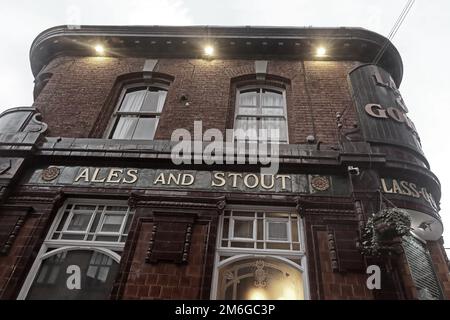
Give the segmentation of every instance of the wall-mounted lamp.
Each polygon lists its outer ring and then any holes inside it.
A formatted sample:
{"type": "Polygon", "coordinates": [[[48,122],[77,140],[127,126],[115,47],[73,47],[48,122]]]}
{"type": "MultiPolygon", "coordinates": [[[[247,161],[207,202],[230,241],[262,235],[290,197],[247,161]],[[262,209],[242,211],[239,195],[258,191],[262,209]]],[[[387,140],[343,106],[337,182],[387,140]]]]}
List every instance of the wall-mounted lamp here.
{"type": "Polygon", "coordinates": [[[322,46],[321,46],[317,48],[316,51],[316,57],[324,57],[326,56],[326,52],[327,52],[326,48],[322,46]]]}
{"type": "Polygon", "coordinates": [[[208,57],[212,57],[214,54],[214,47],[211,45],[206,45],[204,48],[204,55],[208,57]]]}
{"type": "Polygon", "coordinates": [[[99,55],[103,55],[105,53],[105,49],[103,45],[99,44],[96,44],[94,48],[97,54],[99,55]]]}

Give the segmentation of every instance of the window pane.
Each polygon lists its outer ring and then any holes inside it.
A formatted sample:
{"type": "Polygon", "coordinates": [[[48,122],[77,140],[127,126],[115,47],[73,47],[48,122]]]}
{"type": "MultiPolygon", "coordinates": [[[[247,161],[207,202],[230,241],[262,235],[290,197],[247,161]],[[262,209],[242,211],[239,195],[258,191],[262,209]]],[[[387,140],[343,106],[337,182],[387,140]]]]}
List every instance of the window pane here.
{"type": "Polygon", "coordinates": [[[67,230],[72,231],[85,231],[87,228],[91,218],[92,214],[82,214],[74,213],[74,214],[67,228],[67,230]]]}
{"type": "Polygon", "coordinates": [[[112,137],[114,139],[131,139],[135,130],[136,125],[138,120],[138,117],[134,116],[120,116],[119,120],[114,131],[114,133],[112,137]]]}
{"type": "Polygon", "coordinates": [[[104,219],[102,227],[101,232],[119,232],[124,219],[124,215],[115,215],[105,214],[104,219]]]}
{"type": "Polygon", "coordinates": [[[232,240],[230,245],[231,247],[242,248],[254,248],[254,242],[234,242],[232,240]]]}
{"type": "Polygon", "coordinates": [[[286,222],[270,222],[270,220],[267,224],[268,228],[268,240],[281,241],[288,241],[288,227],[286,222]]]}
{"type": "Polygon", "coordinates": [[[57,300],[86,299],[108,299],[115,279],[118,271],[118,264],[110,257],[96,251],[88,250],[74,250],[59,253],[50,257],[43,261],[41,266],[28,294],[27,299],[59,299],[57,300]],[[69,289],[67,285],[69,275],[67,272],[69,266],[76,266],[80,268],[80,289],[69,289]]]}
{"type": "Polygon", "coordinates": [[[262,110],[262,115],[273,115],[282,116],[284,115],[284,111],[283,107],[263,107],[262,110]]]}
{"type": "Polygon", "coordinates": [[[92,212],[96,210],[96,206],[94,205],[80,205],[76,204],[78,205],[74,205],[73,210],[76,211],[81,210],[90,211],[92,212]]]}
{"type": "Polygon", "coordinates": [[[262,106],[275,106],[282,107],[283,105],[283,96],[281,92],[279,92],[271,90],[263,89],[262,98],[262,106]]]}
{"type": "Polygon", "coordinates": [[[257,219],[257,240],[264,240],[264,234],[263,219],[257,219]]]}
{"type": "Polygon", "coordinates": [[[257,106],[258,89],[253,89],[255,90],[249,90],[241,91],[239,95],[239,105],[242,106],[257,106]]]}
{"type": "Polygon", "coordinates": [[[158,118],[139,118],[135,131],[133,135],[133,139],[149,139],[149,140],[153,139],[157,124],[158,124],[158,118]]]}
{"type": "Polygon", "coordinates": [[[246,107],[241,106],[238,110],[238,115],[259,115],[259,109],[256,107],[246,107]]]}
{"type": "Polygon", "coordinates": [[[228,239],[229,227],[229,219],[225,219],[224,218],[223,223],[222,238],[227,239],[228,239]]]}
{"type": "Polygon", "coordinates": [[[132,220],[133,220],[133,214],[131,213],[129,213],[127,218],[126,225],[123,231],[124,234],[128,234],[132,220]]]}
{"type": "Polygon", "coordinates": [[[96,239],[94,240],[98,241],[113,242],[117,242],[119,240],[119,236],[107,236],[101,235],[103,236],[96,236],[96,239]]]}
{"type": "Polygon", "coordinates": [[[252,219],[255,215],[256,214],[252,211],[233,211],[233,216],[236,217],[252,217],[252,219]]]}
{"type": "Polygon", "coordinates": [[[235,134],[235,138],[238,140],[251,140],[256,141],[258,137],[257,134],[257,119],[252,117],[241,117],[237,119],[236,123],[235,134]]]}
{"type": "Polygon", "coordinates": [[[92,224],[91,225],[90,232],[93,233],[97,230],[98,223],[100,219],[102,211],[101,213],[101,211],[97,211],[95,214],[95,216],[92,224]]]}
{"type": "Polygon", "coordinates": [[[120,107],[120,111],[132,112],[136,112],[140,111],[145,96],[146,90],[147,89],[143,89],[135,91],[129,92],[126,93],[124,98],[120,107]]]}
{"type": "Polygon", "coordinates": [[[253,220],[248,221],[240,220],[234,220],[234,237],[237,238],[246,238],[253,239],[253,220]]]}
{"type": "Polygon", "coordinates": [[[85,234],[75,234],[65,233],[67,234],[62,234],[61,239],[68,240],[84,240],[85,236],[85,234]]]}
{"type": "Polygon", "coordinates": [[[25,112],[21,111],[17,111],[15,112],[11,112],[7,114],[0,118],[0,132],[18,132],[30,113],[29,111],[25,112]]]}
{"type": "Polygon", "coordinates": [[[60,223],[59,223],[57,228],[56,231],[61,231],[63,227],[70,212],[71,211],[66,209],[64,213],[62,219],[61,217],[60,223]]]}
{"type": "Polygon", "coordinates": [[[266,249],[283,250],[290,250],[290,243],[276,243],[270,242],[266,243],[266,249]]]}
{"type": "Polygon", "coordinates": [[[162,111],[167,92],[165,90],[151,89],[147,91],[141,111],[160,112],[162,111]]]}
{"type": "Polygon", "coordinates": [[[271,138],[269,139],[272,141],[276,141],[278,140],[282,142],[286,142],[287,140],[287,133],[286,122],[284,118],[262,118],[261,123],[261,129],[263,129],[267,130],[267,136],[271,138]],[[277,137],[278,134],[278,139],[277,137]]]}
{"type": "Polygon", "coordinates": [[[299,240],[298,228],[297,219],[292,219],[291,222],[292,227],[291,231],[292,235],[292,241],[294,242],[298,242],[299,240]]]}
{"type": "Polygon", "coordinates": [[[124,206],[107,206],[106,209],[107,212],[113,212],[111,211],[118,212],[123,212],[125,213],[127,211],[128,207],[124,206]]]}

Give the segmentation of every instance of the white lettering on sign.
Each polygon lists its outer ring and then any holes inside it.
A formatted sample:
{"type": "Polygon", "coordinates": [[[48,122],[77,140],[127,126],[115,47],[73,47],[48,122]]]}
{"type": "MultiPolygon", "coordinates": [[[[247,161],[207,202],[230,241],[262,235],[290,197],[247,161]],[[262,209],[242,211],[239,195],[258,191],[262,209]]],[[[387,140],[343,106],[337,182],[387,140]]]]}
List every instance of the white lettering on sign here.
{"type": "Polygon", "coordinates": [[[421,198],[427,201],[433,209],[437,211],[438,207],[431,193],[429,193],[425,187],[420,188],[414,183],[404,180],[390,179],[390,184],[386,178],[381,178],[381,183],[382,191],[385,193],[398,194],[408,196],[415,198],[421,198]]]}

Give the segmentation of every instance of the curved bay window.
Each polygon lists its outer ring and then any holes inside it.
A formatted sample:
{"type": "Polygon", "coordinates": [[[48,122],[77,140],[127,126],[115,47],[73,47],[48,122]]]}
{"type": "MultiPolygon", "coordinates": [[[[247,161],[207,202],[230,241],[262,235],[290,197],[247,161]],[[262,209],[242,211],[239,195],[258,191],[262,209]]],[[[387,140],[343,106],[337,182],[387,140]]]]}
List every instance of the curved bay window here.
{"type": "Polygon", "coordinates": [[[306,299],[309,295],[307,287],[306,262],[301,221],[297,214],[289,211],[265,209],[255,210],[247,210],[239,208],[236,210],[227,210],[221,218],[216,256],[212,294],[212,298],[232,300],[237,299],[262,300],[269,299],[295,300],[306,299]]]}
{"type": "Polygon", "coordinates": [[[150,86],[135,86],[124,89],[117,109],[113,115],[113,119],[110,128],[108,137],[114,139],[149,140],[154,139],[159,120],[165,101],[167,90],[158,87],[150,86]]]}
{"type": "Polygon", "coordinates": [[[76,200],[66,202],[55,219],[34,263],[18,297],[20,299],[56,299],[60,300],[79,299],[108,299],[119,268],[120,255],[125,243],[133,215],[129,208],[121,202],[109,201],[76,200]]]}
{"type": "Polygon", "coordinates": [[[272,142],[288,143],[287,115],[286,106],[285,91],[281,89],[275,88],[250,87],[239,89],[237,92],[235,118],[235,139],[240,140],[247,140],[255,142],[268,140],[272,142]]]}

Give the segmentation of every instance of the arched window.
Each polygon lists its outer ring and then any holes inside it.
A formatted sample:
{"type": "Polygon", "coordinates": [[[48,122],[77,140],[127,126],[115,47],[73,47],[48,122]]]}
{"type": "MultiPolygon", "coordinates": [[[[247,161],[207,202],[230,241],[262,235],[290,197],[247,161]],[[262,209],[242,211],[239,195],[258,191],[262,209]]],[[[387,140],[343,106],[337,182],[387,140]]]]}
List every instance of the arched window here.
{"type": "Polygon", "coordinates": [[[255,208],[249,208],[238,206],[225,211],[220,220],[216,253],[216,257],[211,294],[212,299],[254,299],[258,300],[273,299],[293,300],[302,299],[307,299],[309,295],[306,271],[306,260],[303,236],[303,229],[302,222],[298,214],[287,209],[269,208],[265,207],[255,208]]]}
{"type": "Polygon", "coordinates": [[[301,271],[295,264],[286,262],[276,257],[263,257],[251,258],[245,257],[227,264],[219,268],[219,281],[217,298],[229,300],[304,300],[304,290],[303,275],[301,271]]]}
{"type": "Polygon", "coordinates": [[[161,87],[151,86],[134,85],[124,89],[119,100],[120,101],[114,113],[110,126],[108,137],[112,139],[147,140],[154,139],[160,116],[163,109],[167,93],[166,89],[161,87]]]}
{"type": "Polygon", "coordinates": [[[119,269],[120,255],[123,250],[134,213],[126,204],[120,201],[77,199],[67,201],[58,213],[19,294],[18,299],[108,299],[119,269]]]}
{"type": "Polygon", "coordinates": [[[26,126],[36,111],[34,108],[22,107],[17,107],[19,108],[14,108],[7,110],[0,114],[0,133],[15,133],[23,131],[26,126]]]}
{"type": "Polygon", "coordinates": [[[40,300],[40,299],[79,300],[108,299],[117,274],[119,265],[118,260],[114,259],[114,253],[107,250],[101,251],[85,248],[67,247],[54,253],[51,251],[43,257],[41,265],[33,283],[27,295],[27,299],[40,300]]]}
{"type": "Polygon", "coordinates": [[[256,142],[269,140],[273,142],[288,143],[288,135],[286,106],[285,89],[266,87],[244,87],[237,90],[235,117],[235,123],[234,127],[236,140],[247,140],[256,142]]]}

